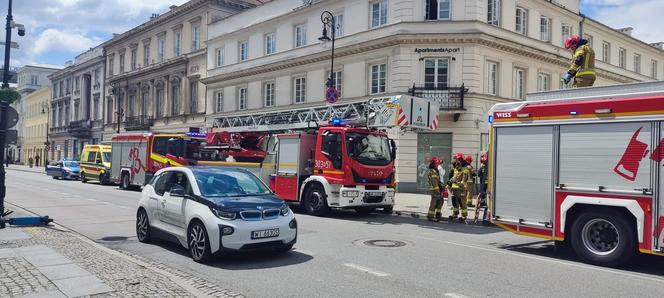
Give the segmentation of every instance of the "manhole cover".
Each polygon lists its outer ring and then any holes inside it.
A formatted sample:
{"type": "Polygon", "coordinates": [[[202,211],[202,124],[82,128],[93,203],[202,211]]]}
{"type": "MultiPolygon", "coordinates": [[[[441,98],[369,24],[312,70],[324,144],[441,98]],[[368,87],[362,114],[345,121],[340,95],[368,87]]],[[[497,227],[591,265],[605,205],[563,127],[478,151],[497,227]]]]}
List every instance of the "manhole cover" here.
{"type": "Polygon", "coordinates": [[[401,247],[406,245],[406,243],[402,241],[392,240],[368,240],[363,242],[364,245],[378,247],[390,248],[401,247]]]}

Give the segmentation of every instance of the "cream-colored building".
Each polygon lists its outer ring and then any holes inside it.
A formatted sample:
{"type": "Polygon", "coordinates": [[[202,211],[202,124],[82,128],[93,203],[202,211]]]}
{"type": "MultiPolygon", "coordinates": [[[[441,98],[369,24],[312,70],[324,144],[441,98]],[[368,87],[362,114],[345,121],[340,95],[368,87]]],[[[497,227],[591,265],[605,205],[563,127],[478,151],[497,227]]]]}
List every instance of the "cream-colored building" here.
{"type": "Polygon", "coordinates": [[[253,1],[243,1],[193,0],[178,6],[171,6],[169,11],[161,15],[154,15],[149,21],[126,32],[115,36],[101,46],[105,49],[106,65],[105,131],[104,140],[110,140],[113,133],[131,131],[154,131],[183,132],[192,127],[199,128],[203,126],[205,114],[205,98],[206,90],[200,79],[206,77],[207,68],[206,61],[207,32],[209,23],[224,18],[255,5],[253,1]]]}
{"type": "MultiPolygon", "coordinates": [[[[521,100],[529,92],[562,88],[561,77],[569,64],[572,53],[560,47],[569,34],[578,34],[581,21],[578,0],[551,1],[479,0],[322,0],[316,1],[276,0],[210,24],[208,29],[207,78],[203,80],[207,87],[207,126],[211,127],[219,117],[324,105],[325,82],[330,70],[330,48],[317,41],[322,29],[320,14],[326,10],[335,14],[338,25],[333,72],[342,95],[341,101],[358,101],[377,96],[409,93],[441,101],[440,126],[435,132],[394,134],[398,144],[397,177],[402,191],[421,191],[425,185],[423,177],[425,160],[430,154],[442,156],[447,161],[457,151],[477,157],[488,145],[487,111],[494,103],[521,100]],[[468,90],[462,97],[461,85],[468,90]]],[[[629,36],[629,30],[617,31],[591,19],[584,19],[583,24],[584,36],[590,37],[597,56],[597,85],[664,79],[664,52],[660,46],[647,44],[629,36]]]]}
{"type": "Polygon", "coordinates": [[[46,156],[44,149],[47,138],[48,116],[48,107],[51,96],[51,86],[47,86],[32,92],[21,99],[24,107],[23,122],[23,140],[22,149],[23,163],[28,164],[29,158],[33,158],[33,165],[38,166],[43,166],[46,161],[44,157],[46,156]],[[37,157],[39,157],[39,164],[37,164],[37,157]]]}

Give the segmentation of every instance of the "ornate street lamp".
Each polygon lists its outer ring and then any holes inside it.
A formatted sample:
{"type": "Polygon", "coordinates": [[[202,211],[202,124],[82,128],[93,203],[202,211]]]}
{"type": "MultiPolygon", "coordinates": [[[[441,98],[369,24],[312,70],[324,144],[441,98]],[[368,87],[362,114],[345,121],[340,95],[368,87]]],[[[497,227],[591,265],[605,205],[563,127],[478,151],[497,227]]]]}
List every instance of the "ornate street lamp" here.
{"type": "Polygon", "coordinates": [[[336,25],[334,15],[328,11],[324,11],[321,15],[321,21],[323,25],[322,36],[317,39],[322,42],[324,46],[326,43],[331,41],[331,60],[330,75],[327,81],[326,85],[328,88],[335,87],[333,79],[334,65],[335,36],[336,30],[336,25]],[[328,37],[328,26],[330,29],[330,34],[328,37]]]}
{"type": "Polygon", "coordinates": [[[50,145],[48,137],[49,133],[50,112],[50,108],[48,104],[43,102],[41,105],[42,109],[42,114],[47,114],[46,133],[46,140],[44,144],[45,145],[43,154],[44,154],[43,158],[45,167],[46,168],[48,164],[48,151],[50,151],[50,145]]]}

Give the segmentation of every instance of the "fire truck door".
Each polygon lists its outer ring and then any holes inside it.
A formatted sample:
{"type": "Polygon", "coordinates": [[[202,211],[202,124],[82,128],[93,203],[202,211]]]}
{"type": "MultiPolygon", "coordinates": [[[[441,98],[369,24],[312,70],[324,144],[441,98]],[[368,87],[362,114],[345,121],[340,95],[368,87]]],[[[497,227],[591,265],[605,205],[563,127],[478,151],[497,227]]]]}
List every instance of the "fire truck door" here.
{"type": "Polygon", "coordinates": [[[299,177],[298,172],[299,167],[300,145],[300,139],[299,135],[285,135],[279,137],[277,160],[277,169],[275,179],[275,193],[281,198],[288,201],[297,201],[299,185],[298,181],[299,177]]]}
{"type": "Polygon", "coordinates": [[[657,203],[658,201],[657,228],[657,232],[655,236],[657,239],[658,247],[661,251],[664,246],[664,121],[659,123],[660,128],[658,137],[660,141],[654,146],[656,146],[651,156],[653,160],[658,167],[659,171],[658,198],[657,203]]]}

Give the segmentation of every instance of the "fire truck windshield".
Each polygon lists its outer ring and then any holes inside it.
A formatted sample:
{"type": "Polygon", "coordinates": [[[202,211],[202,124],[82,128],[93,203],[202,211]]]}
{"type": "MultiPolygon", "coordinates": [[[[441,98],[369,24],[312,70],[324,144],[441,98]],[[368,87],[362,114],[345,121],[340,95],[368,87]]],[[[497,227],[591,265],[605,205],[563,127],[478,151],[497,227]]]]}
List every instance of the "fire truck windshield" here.
{"type": "Polygon", "coordinates": [[[389,164],[392,160],[389,139],[385,136],[369,134],[353,133],[347,133],[346,138],[349,157],[363,164],[370,165],[384,166],[389,164]]]}

